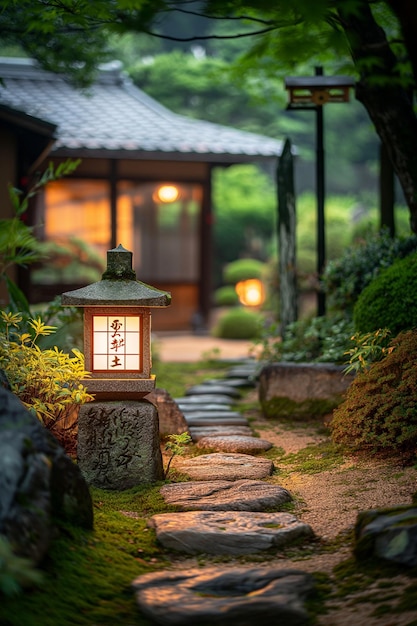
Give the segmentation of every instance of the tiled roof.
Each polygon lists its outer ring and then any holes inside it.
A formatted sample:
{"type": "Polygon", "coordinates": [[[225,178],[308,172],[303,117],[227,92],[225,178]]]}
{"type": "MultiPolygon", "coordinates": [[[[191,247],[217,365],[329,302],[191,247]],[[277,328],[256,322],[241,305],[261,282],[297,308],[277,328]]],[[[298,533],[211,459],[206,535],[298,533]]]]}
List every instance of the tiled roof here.
{"type": "Polygon", "coordinates": [[[52,153],[64,156],[114,156],[145,159],[178,159],[236,163],[246,161],[275,158],[281,153],[282,141],[204,121],[191,119],[175,114],[148,96],[134,85],[122,71],[120,63],[116,62],[102,69],[96,82],[84,92],[74,88],[65,78],[38,68],[32,60],[0,58],[0,76],[4,82],[0,86],[0,103],[31,116],[57,125],[56,140],[52,153]]]}

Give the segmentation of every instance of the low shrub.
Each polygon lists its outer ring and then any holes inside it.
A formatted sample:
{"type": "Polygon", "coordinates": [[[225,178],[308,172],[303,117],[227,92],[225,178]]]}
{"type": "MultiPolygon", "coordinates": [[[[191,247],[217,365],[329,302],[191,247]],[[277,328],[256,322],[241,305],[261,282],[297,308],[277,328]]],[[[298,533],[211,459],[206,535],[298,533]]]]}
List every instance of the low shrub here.
{"type": "Polygon", "coordinates": [[[390,267],[385,270],[366,287],[360,295],[354,308],[353,315],[354,324],[357,331],[364,333],[376,331],[380,328],[388,328],[395,337],[401,331],[417,327],[417,253],[396,262],[390,267]]]}
{"type": "Polygon", "coordinates": [[[372,453],[384,451],[396,454],[400,453],[409,458],[415,454],[417,443],[417,369],[415,365],[417,357],[417,330],[400,333],[390,344],[392,349],[382,360],[371,365],[367,371],[358,374],[347,391],[344,402],[334,412],[330,426],[332,439],[336,443],[348,446],[355,451],[366,450],[372,453]]]}
{"type": "Polygon", "coordinates": [[[281,339],[279,326],[274,324],[262,330],[260,338],[254,343],[262,349],[257,350],[260,360],[272,362],[282,361],[299,362],[321,362],[344,363],[346,359],[346,352],[351,346],[351,337],[353,333],[353,325],[351,321],[343,316],[335,316],[329,317],[321,316],[308,319],[299,320],[288,325],[285,332],[285,339],[281,339]]]}
{"type": "Polygon", "coordinates": [[[260,335],[263,318],[261,314],[256,311],[240,308],[234,308],[222,315],[218,321],[213,331],[214,336],[227,339],[254,339],[260,335]]]}
{"type": "Polygon", "coordinates": [[[38,318],[29,320],[28,324],[29,332],[18,332],[23,317],[17,313],[8,313],[0,311],[0,369],[4,371],[12,391],[17,395],[28,410],[35,414],[45,427],[52,429],[59,420],[67,420],[78,406],[93,399],[81,382],[88,374],[84,369],[84,356],[74,348],[72,357],[55,347],[43,350],[37,344],[38,337],[51,335],[54,331],[54,327],[46,325],[38,318]]]}
{"type": "Polygon", "coordinates": [[[256,259],[244,258],[232,262],[226,265],[223,271],[223,275],[225,283],[234,285],[240,281],[246,280],[254,278],[261,279],[266,269],[266,264],[256,259]]]}
{"type": "Polygon", "coordinates": [[[234,287],[231,285],[227,285],[218,288],[214,293],[214,302],[215,306],[223,307],[226,306],[235,306],[239,304],[239,299],[234,287]]]}

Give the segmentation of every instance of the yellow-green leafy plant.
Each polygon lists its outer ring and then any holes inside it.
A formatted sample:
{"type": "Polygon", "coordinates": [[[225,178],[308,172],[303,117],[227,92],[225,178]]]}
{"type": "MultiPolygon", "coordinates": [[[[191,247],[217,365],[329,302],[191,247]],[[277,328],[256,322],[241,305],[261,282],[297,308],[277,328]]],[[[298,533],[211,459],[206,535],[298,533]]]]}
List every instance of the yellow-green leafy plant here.
{"type": "Polygon", "coordinates": [[[344,371],[346,373],[354,373],[366,371],[370,367],[371,363],[376,362],[382,359],[393,351],[394,347],[391,343],[392,335],[390,330],[386,328],[381,328],[375,331],[366,333],[355,333],[351,338],[355,345],[344,354],[349,357],[348,364],[344,371]]]}
{"type": "Polygon", "coordinates": [[[171,455],[167,464],[165,475],[167,477],[169,472],[170,466],[174,456],[180,456],[184,455],[186,446],[193,442],[188,432],[184,432],[179,434],[172,434],[168,436],[168,440],[165,446],[165,450],[171,453],[171,455]]]}
{"type": "Polygon", "coordinates": [[[81,382],[89,373],[85,371],[83,354],[77,349],[72,349],[73,357],[61,351],[56,347],[43,350],[36,343],[40,337],[49,335],[55,331],[55,327],[44,324],[40,317],[29,319],[27,325],[28,332],[19,332],[23,316],[19,313],[0,311],[0,367],[6,375],[12,391],[17,395],[28,410],[35,414],[45,427],[51,429],[58,421],[67,419],[78,406],[93,399],[81,382]]]}

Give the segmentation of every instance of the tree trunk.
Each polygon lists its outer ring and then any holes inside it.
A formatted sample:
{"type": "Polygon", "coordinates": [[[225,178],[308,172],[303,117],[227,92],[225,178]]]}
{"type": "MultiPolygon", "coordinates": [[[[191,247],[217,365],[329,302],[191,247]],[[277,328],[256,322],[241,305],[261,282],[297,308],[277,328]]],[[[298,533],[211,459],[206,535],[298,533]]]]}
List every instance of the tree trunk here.
{"type": "Polygon", "coordinates": [[[417,233],[417,119],[414,113],[410,95],[400,82],[400,78],[396,66],[397,60],[389,45],[384,32],[374,20],[368,1],[362,0],[357,11],[350,12],[342,1],[339,6],[338,14],[348,40],[355,65],[359,72],[360,78],[356,86],[356,98],[365,106],[378,134],[386,149],[402,188],[410,211],[410,226],[412,231],[417,233]]]}

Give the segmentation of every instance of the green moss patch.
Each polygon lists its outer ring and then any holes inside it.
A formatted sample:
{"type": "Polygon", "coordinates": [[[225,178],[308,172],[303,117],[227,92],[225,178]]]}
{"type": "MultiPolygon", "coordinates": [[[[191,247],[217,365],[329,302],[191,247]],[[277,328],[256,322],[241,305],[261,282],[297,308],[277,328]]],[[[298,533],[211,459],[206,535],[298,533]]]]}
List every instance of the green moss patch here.
{"type": "Polygon", "coordinates": [[[173,509],[165,505],[159,493],[160,485],[132,489],[122,493],[93,490],[95,517],[94,531],[82,531],[65,524],[59,527],[59,535],[54,541],[48,558],[44,564],[44,581],[42,587],[26,592],[16,598],[1,598],[1,626],[100,626],[122,624],[133,626],[148,626],[152,623],[139,613],[130,585],[133,579],[141,574],[168,566],[164,553],[156,543],[153,530],[147,528],[147,518],[155,513],[173,509]]]}
{"type": "Polygon", "coordinates": [[[322,417],[330,413],[342,402],[340,397],[321,399],[308,399],[302,402],[297,402],[287,397],[275,397],[269,400],[261,402],[262,411],[266,418],[299,419],[304,419],[322,417]]]}

